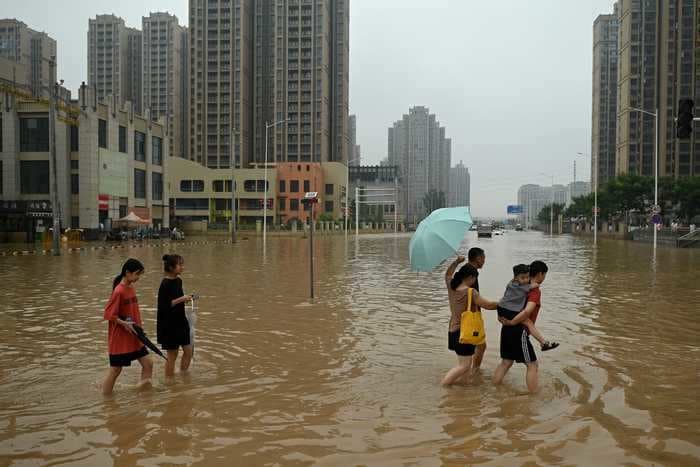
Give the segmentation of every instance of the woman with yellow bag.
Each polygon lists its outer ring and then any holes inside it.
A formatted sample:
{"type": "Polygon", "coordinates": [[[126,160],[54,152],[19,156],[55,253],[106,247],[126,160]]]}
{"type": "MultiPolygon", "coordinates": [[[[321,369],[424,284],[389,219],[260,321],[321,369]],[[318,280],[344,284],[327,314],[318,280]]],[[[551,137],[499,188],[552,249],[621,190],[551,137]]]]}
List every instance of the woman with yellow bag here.
{"type": "Polygon", "coordinates": [[[457,380],[469,372],[476,346],[484,342],[485,336],[479,308],[493,310],[497,309],[497,302],[490,301],[482,297],[473,287],[478,277],[478,272],[471,264],[466,264],[455,273],[456,267],[466,259],[460,255],[447,269],[445,277],[451,312],[448,334],[448,348],[457,354],[458,362],[456,366],[449,370],[442,380],[442,386],[448,386],[454,384],[457,380]]]}

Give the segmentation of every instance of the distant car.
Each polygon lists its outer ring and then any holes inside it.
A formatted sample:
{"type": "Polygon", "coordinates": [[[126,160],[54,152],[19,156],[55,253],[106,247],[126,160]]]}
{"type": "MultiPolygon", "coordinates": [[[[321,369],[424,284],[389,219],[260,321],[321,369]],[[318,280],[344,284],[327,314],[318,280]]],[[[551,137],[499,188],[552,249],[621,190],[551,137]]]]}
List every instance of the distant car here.
{"type": "Polygon", "coordinates": [[[478,226],[477,231],[477,236],[480,237],[484,237],[491,238],[493,234],[493,230],[491,225],[483,224],[482,224],[478,226]]]}
{"type": "Polygon", "coordinates": [[[521,224],[517,224],[515,228],[516,231],[523,231],[523,228],[521,224]]]}

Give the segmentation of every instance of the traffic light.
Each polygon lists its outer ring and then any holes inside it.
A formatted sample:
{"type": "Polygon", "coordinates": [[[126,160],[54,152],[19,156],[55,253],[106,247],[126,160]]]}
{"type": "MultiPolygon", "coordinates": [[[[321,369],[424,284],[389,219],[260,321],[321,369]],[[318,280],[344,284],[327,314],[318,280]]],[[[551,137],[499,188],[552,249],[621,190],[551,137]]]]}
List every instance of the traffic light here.
{"type": "Polygon", "coordinates": [[[692,131],[693,117],[693,111],[694,103],[692,99],[679,99],[677,126],[677,137],[680,139],[686,139],[690,138],[692,131]]]}

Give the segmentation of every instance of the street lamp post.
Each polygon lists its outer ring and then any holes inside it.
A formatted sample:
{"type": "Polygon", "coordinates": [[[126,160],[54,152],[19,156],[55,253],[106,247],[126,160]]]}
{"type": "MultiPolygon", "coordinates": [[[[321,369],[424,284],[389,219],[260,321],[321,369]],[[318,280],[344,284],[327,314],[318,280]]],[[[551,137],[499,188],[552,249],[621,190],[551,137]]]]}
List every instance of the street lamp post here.
{"type": "Polygon", "coordinates": [[[235,172],[234,133],[234,129],[232,126],[231,131],[229,145],[230,143],[230,153],[231,175],[231,223],[232,221],[231,230],[231,242],[236,244],[237,240],[236,233],[237,228],[236,209],[236,193],[235,172]]]}
{"type": "MultiPolygon", "coordinates": [[[[658,209],[658,175],[659,135],[659,127],[658,108],[654,113],[638,108],[629,108],[630,111],[635,111],[655,117],[655,143],[654,172],[655,183],[654,190],[654,210],[658,209]]],[[[656,255],[657,245],[657,231],[656,224],[653,225],[653,246],[654,256],[656,255]]]]}
{"type": "Polygon", "coordinates": [[[266,123],[265,130],[265,150],[264,173],[264,195],[263,204],[264,208],[263,225],[263,249],[266,250],[267,216],[267,203],[268,181],[268,131],[269,129],[281,124],[287,123],[290,120],[286,119],[284,120],[279,120],[272,123],[266,123]]]}
{"type": "Polygon", "coordinates": [[[49,126],[50,138],[50,154],[52,170],[52,201],[51,201],[53,220],[52,251],[54,256],[60,256],[60,239],[61,231],[60,227],[59,200],[57,174],[56,135],[56,106],[57,94],[56,71],[56,66],[55,55],[49,59],[49,73],[50,77],[49,82],[49,118],[50,122],[49,126]]]}

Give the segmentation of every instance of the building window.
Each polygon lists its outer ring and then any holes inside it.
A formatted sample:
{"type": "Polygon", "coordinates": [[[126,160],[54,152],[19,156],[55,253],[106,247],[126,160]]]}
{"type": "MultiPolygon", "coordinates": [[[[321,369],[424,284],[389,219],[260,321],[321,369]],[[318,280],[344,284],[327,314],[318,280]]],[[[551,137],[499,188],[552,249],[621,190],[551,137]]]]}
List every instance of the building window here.
{"type": "Polygon", "coordinates": [[[123,126],[119,126],[119,152],[123,153],[127,153],[128,152],[127,147],[127,128],[123,126]]]}
{"type": "Polygon", "coordinates": [[[152,200],[163,200],[163,177],[162,173],[152,172],[152,200]]]}
{"type": "Polygon", "coordinates": [[[286,210],[286,199],[282,198],[281,197],[278,201],[279,210],[282,211],[286,210]]]}
{"type": "Polygon", "coordinates": [[[281,193],[285,193],[286,191],[286,181],[284,180],[280,180],[279,183],[279,192],[281,193]]]}
{"type": "Polygon", "coordinates": [[[310,192],[310,182],[309,180],[305,180],[303,184],[304,190],[304,192],[310,192]]]}
{"type": "Polygon", "coordinates": [[[192,191],[195,192],[203,192],[204,190],[204,181],[202,180],[192,180],[192,191]]]}
{"type": "Polygon", "coordinates": [[[79,217],[77,216],[72,216],[71,219],[71,228],[74,229],[78,229],[79,227],[79,217]]]}
{"type": "Polygon", "coordinates": [[[212,186],[213,192],[223,192],[224,190],[224,181],[222,180],[215,180],[214,182],[213,180],[212,186]]]}
{"type": "Polygon", "coordinates": [[[70,126],[70,150],[74,152],[80,151],[79,150],[79,128],[76,126],[70,126]]]}
{"type": "Polygon", "coordinates": [[[107,124],[106,120],[98,119],[98,146],[102,148],[107,148],[107,124]]]}
{"type": "Polygon", "coordinates": [[[333,195],[334,193],[334,185],[332,184],[325,184],[325,195],[333,195]]]}
{"type": "Polygon", "coordinates": [[[134,197],[140,199],[146,199],[146,171],[139,169],[134,169],[134,197]]]}
{"type": "Polygon", "coordinates": [[[35,117],[31,118],[20,118],[20,152],[45,152],[49,151],[49,131],[48,118],[44,117],[39,118],[35,117]]]}
{"type": "Polygon", "coordinates": [[[334,209],[334,205],[333,201],[325,201],[325,212],[328,213],[332,213],[334,209]]]}
{"type": "Polygon", "coordinates": [[[152,163],[155,165],[163,165],[162,155],[162,151],[163,147],[162,142],[162,138],[153,136],[151,139],[152,141],[152,163]]]}
{"type": "Polygon", "coordinates": [[[180,191],[183,192],[191,192],[192,190],[192,181],[190,180],[181,180],[180,183],[180,191]]]}
{"type": "Polygon", "coordinates": [[[175,203],[176,209],[198,210],[209,211],[209,200],[206,198],[198,199],[200,198],[176,198],[175,203]]]}
{"type": "Polygon", "coordinates": [[[146,134],[136,131],[134,133],[134,160],[139,161],[145,162],[145,148],[146,134]]]}
{"type": "Polygon", "coordinates": [[[290,199],[290,210],[293,211],[298,211],[299,207],[299,200],[297,199],[290,199]]]}
{"type": "Polygon", "coordinates": [[[77,174],[71,174],[71,193],[74,194],[79,194],[79,175],[77,174]]]}
{"type": "Polygon", "coordinates": [[[293,180],[291,181],[290,182],[290,192],[297,193],[299,192],[299,181],[297,180],[293,180]]]}
{"type": "Polygon", "coordinates": [[[49,161],[20,161],[20,192],[23,194],[49,194],[49,161]]]}

